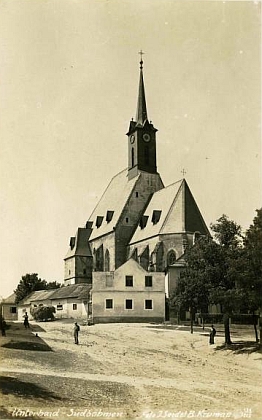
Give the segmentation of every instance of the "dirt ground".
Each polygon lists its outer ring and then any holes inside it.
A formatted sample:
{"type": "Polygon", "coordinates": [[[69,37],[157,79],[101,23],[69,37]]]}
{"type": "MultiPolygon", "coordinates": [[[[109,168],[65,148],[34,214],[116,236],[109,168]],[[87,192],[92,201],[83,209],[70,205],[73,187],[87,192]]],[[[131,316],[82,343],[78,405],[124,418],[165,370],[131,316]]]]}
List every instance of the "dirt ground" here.
{"type": "Polygon", "coordinates": [[[223,329],[218,327],[214,346],[208,344],[208,330],[204,331],[199,328],[191,335],[187,327],[164,326],[149,324],[111,324],[88,326],[81,326],[78,346],[74,344],[73,333],[73,320],[31,324],[31,330],[26,330],[22,324],[13,322],[5,337],[0,338],[1,375],[0,380],[0,419],[24,418],[31,419],[57,418],[61,419],[92,418],[148,419],[163,418],[224,418],[262,420],[262,388],[261,367],[262,355],[254,341],[254,334],[251,328],[232,326],[232,346],[225,349],[223,329]]]}

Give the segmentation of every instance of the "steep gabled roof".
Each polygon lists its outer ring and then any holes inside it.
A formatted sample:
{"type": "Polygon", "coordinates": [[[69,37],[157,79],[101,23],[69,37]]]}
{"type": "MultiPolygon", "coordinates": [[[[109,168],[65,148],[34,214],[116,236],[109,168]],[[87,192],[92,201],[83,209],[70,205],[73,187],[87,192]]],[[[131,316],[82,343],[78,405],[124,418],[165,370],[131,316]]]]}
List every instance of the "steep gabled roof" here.
{"type": "Polygon", "coordinates": [[[80,256],[87,257],[92,256],[92,252],[91,251],[89,242],[89,238],[91,231],[91,229],[83,228],[78,228],[76,235],[76,236],[71,238],[70,241],[70,247],[66,255],[65,260],[73,256],[80,256]]]}
{"type": "Polygon", "coordinates": [[[165,234],[185,232],[192,232],[199,231],[200,233],[207,234],[209,233],[201,214],[198,208],[187,184],[185,180],[183,179],[160,190],[154,193],[145,211],[143,216],[148,218],[146,225],[141,224],[142,228],[138,226],[130,242],[132,244],[160,234],[165,234]]]}
{"type": "Polygon", "coordinates": [[[130,258],[123,264],[115,270],[116,273],[119,272],[125,271],[125,268],[129,266],[130,272],[133,272],[132,267],[137,270],[141,271],[141,273],[147,273],[147,271],[136,261],[132,258],[130,258]]]}
{"type": "Polygon", "coordinates": [[[89,239],[91,241],[96,238],[109,233],[113,231],[120,217],[124,207],[140,175],[140,174],[128,181],[127,174],[127,169],[119,173],[114,177],[112,179],[101,198],[88,220],[93,222],[93,229],[89,239]],[[107,211],[113,212],[111,220],[107,222],[107,211]]]}

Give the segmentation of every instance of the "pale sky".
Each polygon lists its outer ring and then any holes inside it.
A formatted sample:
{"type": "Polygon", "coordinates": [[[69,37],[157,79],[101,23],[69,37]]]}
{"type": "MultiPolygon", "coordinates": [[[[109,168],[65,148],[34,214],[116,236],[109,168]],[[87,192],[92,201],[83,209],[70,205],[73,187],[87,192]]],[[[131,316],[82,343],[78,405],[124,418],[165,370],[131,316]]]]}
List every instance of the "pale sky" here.
{"type": "Polygon", "coordinates": [[[0,180],[1,184],[0,195],[1,217],[0,232],[1,272],[0,295],[7,297],[16,287],[23,274],[36,272],[47,281],[63,281],[64,258],[68,248],[70,236],[74,236],[78,226],[84,225],[111,178],[127,166],[127,132],[130,119],[135,117],[139,75],[139,49],[144,49],[144,77],[149,118],[159,130],[157,134],[157,165],[164,183],[168,185],[182,178],[181,170],[186,169],[186,179],[207,225],[217,220],[223,213],[246,229],[252,223],[256,209],[261,207],[261,99],[260,77],[261,67],[260,2],[144,0],[0,0],[0,180]]]}

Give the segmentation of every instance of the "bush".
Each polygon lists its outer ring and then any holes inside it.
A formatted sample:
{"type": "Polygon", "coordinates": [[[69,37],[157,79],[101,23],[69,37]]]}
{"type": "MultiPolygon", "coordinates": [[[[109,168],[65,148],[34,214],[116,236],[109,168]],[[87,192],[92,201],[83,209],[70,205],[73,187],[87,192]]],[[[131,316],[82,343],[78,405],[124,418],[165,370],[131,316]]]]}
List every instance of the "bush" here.
{"type": "Polygon", "coordinates": [[[55,308],[52,306],[40,306],[36,308],[32,308],[31,313],[33,317],[36,321],[46,321],[50,320],[53,321],[54,319],[55,308]]]}

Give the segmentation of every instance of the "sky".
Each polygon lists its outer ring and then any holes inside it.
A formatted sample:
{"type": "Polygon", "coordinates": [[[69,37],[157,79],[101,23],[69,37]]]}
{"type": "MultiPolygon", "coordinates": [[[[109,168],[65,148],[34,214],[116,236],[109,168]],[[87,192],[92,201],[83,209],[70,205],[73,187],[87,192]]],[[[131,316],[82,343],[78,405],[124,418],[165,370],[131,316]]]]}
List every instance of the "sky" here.
{"type": "Polygon", "coordinates": [[[70,237],[75,235],[77,228],[84,225],[112,177],[127,166],[127,132],[130,119],[135,118],[139,76],[139,50],[144,50],[144,76],[148,114],[157,130],[157,165],[163,181],[166,186],[182,178],[185,169],[185,177],[208,227],[224,214],[247,230],[261,205],[261,39],[261,3],[256,1],[95,0],[0,0],[0,232],[0,252],[1,262],[0,295],[6,297],[14,291],[23,274],[36,273],[44,280],[63,282],[64,258],[68,249],[70,237]]]}

